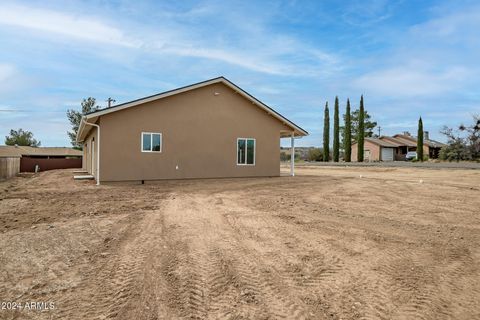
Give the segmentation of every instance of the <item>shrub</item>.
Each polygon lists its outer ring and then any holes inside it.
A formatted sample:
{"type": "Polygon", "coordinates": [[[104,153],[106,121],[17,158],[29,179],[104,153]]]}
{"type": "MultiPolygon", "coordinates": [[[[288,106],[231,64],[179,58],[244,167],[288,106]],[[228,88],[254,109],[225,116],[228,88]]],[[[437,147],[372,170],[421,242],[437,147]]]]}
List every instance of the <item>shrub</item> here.
{"type": "Polygon", "coordinates": [[[313,148],[308,151],[308,160],[311,161],[323,161],[323,153],[321,148],[313,148]]]}

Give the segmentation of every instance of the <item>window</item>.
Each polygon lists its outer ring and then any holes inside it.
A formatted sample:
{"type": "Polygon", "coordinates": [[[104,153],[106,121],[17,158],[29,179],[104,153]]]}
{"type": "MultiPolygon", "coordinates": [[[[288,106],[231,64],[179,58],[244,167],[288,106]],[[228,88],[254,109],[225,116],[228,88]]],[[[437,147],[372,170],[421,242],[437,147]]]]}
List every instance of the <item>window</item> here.
{"type": "Polygon", "coordinates": [[[255,139],[247,138],[238,138],[237,141],[237,165],[255,165],[255,139]]]}
{"type": "Polygon", "coordinates": [[[162,148],[162,134],[160,133],[151,133],[143,132],[142,135],[142,152],[161,152],[162,148]]]}

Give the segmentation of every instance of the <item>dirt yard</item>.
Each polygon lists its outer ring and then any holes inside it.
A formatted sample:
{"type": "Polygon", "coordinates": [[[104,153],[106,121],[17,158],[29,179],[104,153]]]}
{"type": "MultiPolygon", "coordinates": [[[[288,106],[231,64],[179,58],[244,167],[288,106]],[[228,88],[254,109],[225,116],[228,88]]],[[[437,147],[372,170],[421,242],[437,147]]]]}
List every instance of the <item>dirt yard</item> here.
{"type": "Polygon", "coordinates": [[[22,303],[23,307],[17,310],[0,310],[0,319],[379,319],[480,319],[480,170],[438,170],[399,168],[349,168],[305,167],[297,170],[297,177],[175,181],[149,185],[96,187],[92,182],[74,182],[70,171],[51,171],[27,178],[18,178],[0,183],[0,300],[5,309],[12,309],[6,302],[22,303]],[[50,310],[27,310],[24,305],[31,302],[54,303],[50,310]]]}

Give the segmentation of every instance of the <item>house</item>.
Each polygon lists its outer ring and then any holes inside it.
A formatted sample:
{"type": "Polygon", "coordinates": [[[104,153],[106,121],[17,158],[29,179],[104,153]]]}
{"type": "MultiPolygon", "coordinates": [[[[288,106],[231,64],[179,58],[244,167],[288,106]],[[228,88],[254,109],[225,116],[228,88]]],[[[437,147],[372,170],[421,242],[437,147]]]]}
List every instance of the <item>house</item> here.
{"type": "MultiPolygon", "coordinates": [[[[424,140],[423,151],[424,155],[426,155],[431,159],[438,159],[440,151],[442,147],[446,146],[445,144],[429,138],[429,131],[424,131],[424,140]]],[[[397,134],[392,137],[395,139],[403,142],[409,147],[402,151],[403,158],[398,159],[404,161],[405,155],[408,151],[417,151],[417,138],[413,136],[408,132],[404,132],[403,134],[397,134]]]]}
{"type": "MultiPolygon", "coordinates": [[[[398,142],[385,140],[376,138],[368,138],[368,137],[364,139],[364,161],[395,161],[395,156],[400,145],[398,142]]],[[[351,160],[355,162],[357,161],[357,155],[358,143],[352,144],[351,160]]]]}
{"type": "Polygon", "coordinates": [[[131,182],[142,183],[146,181],[168,179],[240,177],[280,176],[280,161],[278,151],[280,147],[280,137],[290,137],[294,149],[294,138],[308,135],[307,132],[225,78],[220,77],[114,106],[87,114],[82,119],[76,140],[84,145],[83,169],[95,177],[97,184],[101,182],[131,182]]]}
{"type": "Polygon", "coordinates": [[[19,146],[0,146],[0,178],[8,178],[20,172],[35,172],[36,170],[43,171],[56,169],[73,168],[81,168],[82,164],[82,151],[64,147],[41,147],[19,146]]]}
{"type": "MultiPolygon", "coordinates": [[[[365,138],[364,147],[364,161],[400,161],[405,160],[406,153],[410,151],[416,151],[417,147],[417,138],[412,136],[407,131],[402,134],[397,134],[391,137],[389,136],[382,136],[379,138],[365,138]]],[[[430,139],[428,131],[424,131],[424,154],[428,156],[430,159],[434,159],[438,158],[440,150],[446,144],[430,139]]],[[[357,161],[357,142],[352,145],[352,161],[357,161]]]]}

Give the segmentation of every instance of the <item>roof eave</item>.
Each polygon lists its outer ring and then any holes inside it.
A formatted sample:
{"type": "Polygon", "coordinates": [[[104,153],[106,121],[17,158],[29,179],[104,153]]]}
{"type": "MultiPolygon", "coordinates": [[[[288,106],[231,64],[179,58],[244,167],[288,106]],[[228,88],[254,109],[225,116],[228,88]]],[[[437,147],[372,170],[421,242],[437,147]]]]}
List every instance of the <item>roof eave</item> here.
{"type": "MultiPolygon", "coordinates": [[[[222,83],[251,101],[258,106],[284,124],[293,129],[294,132],[297,132],[297,136],[307,136],[308,132],[283,116],[265,104],[224,77],[220,77],[201,82],[162,93],[124,103],[119,105],[90,113],[84,116],[85,120],[91,119],[95,117],[100,117],[107,114],[129,108],[138,105],[150,102],[185,92],[217,83],[222,83]]],[[[77,133],[77,142],[79,142],[79,136],[77,133]]],[[[79,133],[81,132],[79,127],[79,133]]]]}
{"type": "Polygon", "coordinates": [[[82,140],[81,136],[83,132],[84,126],[84,120],[85,116],[82,116],[80,123],[79,128],[76,135],[76,143],[80,143],[83,142],[83,138],[82,140]]]}

